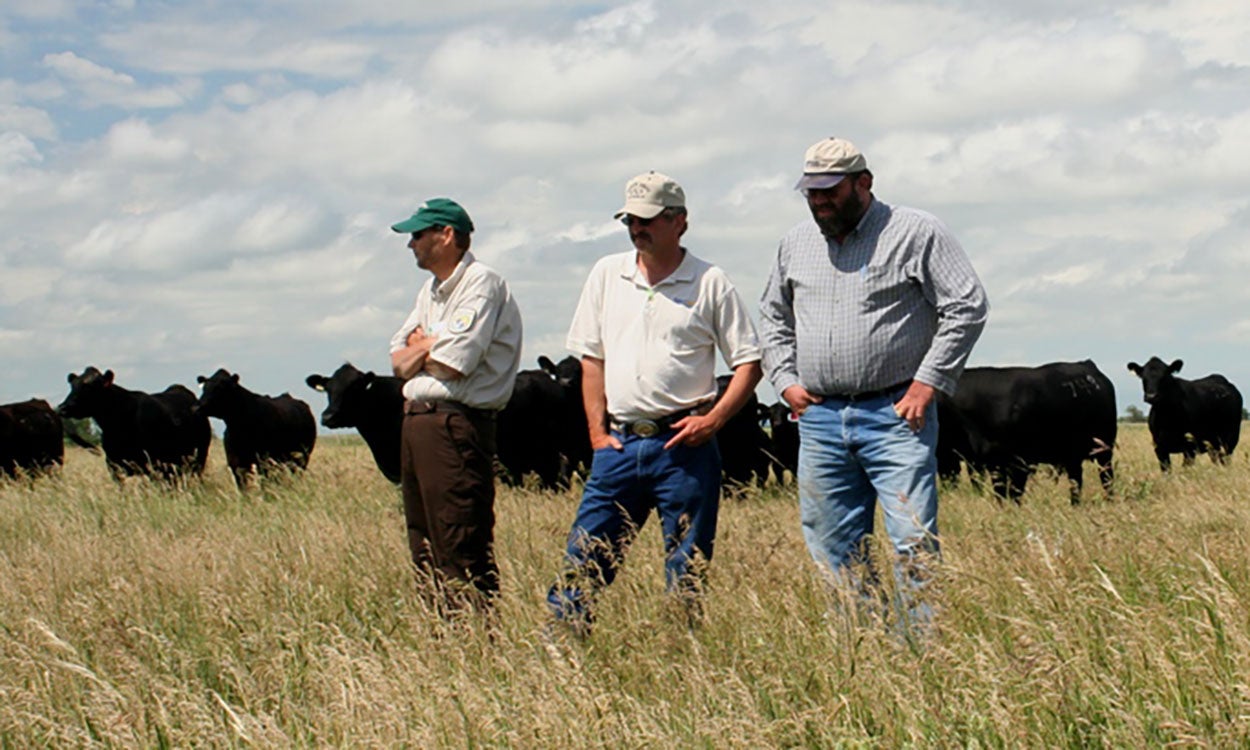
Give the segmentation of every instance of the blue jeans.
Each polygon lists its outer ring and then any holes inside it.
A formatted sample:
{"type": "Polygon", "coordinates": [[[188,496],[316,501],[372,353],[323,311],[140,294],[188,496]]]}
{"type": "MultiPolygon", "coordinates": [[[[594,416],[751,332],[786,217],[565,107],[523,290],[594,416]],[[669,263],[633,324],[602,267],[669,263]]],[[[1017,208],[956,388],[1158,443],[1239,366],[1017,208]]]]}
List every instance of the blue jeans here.
{"type": "Polygon", "coordinates": [[[697,592],[701,587],[700,566],[712,558],[721,489],[720,457],[714,440],[696,447],[680,445],[664,451],[663,445],[672,437],[672,431],[648,438],[612,433],[624,446],[619,452],[611,447],[595,451],[590,474],[567,542],[564,577],[548,591],[547,602],[556,618],[590,620],[589,601],[597,590],[612,583],[624,552],[653,509],[659,513],[664,541],[666,582],[670,591],[697,592]]]}
{"type": "Polygon", "coordinates": [[[917,433],[892,409],[905,390],[893,393],[857,402],[831,398],[807,408],[799,420],[800,440],[798,479],[802,529],[809,551],[817,564],[827,568],[836,581],[862,589],[875,580],[865,542],[873,532],[877,502],[882,505],[886,529],[897,555],[896,574],[902,590],[919,587],[924,579],[923,558],[938,553],[936,445],[938,430],[936,401],[926,410],[924,427],[917,433]],[[857,578],[855,565],[868,564],[868,581],[857,578]]]}

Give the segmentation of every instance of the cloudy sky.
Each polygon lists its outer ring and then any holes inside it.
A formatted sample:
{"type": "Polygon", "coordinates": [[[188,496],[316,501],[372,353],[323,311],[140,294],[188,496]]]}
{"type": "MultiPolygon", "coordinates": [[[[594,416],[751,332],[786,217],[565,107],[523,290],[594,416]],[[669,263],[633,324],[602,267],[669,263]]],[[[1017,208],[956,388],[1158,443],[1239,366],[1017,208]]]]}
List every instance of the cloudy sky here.
{"type": "Polygon", "coordinates": [[[1184,358],[1191,378],[1219,370],[1250,391],[1250,7],[1219,0],[1099,3],[897,2],[547,2],[399,3],[381,0],[153,3],[130,0],[5,0],[0,18],[0,402],[65,396],[66,374],[91,364],[115,370],[120,385],[151,391],[227,366],[259,393],[294,392],[320,410],[325,403],[302,380],[350,360],[362,369],[388,370],[387,340],[406,315],[424,275],[390,226],[426,198],[443,195],[462,201],[476,221],[475,251],[509,279],[526,321],[525,367],[541,353],[558,357],[581,284],[596,258],[628,247],[624,229],[611,220],[629,176],[652,168],[673,175],[686,189],[691,214],[686,246],[726,269],[754,311],[780,234],[808,215],[793,187],[807,145],[831,133],[852,139],[866,152],[881,200],[928,209],[946,221],[963,243],[990,294],[992,312],[971,364],[1031,364],[1090,357],[1113,379],[1122,408],[1141,401],[1140,386],[1124,367],[1129,360],[1184,358]]]}

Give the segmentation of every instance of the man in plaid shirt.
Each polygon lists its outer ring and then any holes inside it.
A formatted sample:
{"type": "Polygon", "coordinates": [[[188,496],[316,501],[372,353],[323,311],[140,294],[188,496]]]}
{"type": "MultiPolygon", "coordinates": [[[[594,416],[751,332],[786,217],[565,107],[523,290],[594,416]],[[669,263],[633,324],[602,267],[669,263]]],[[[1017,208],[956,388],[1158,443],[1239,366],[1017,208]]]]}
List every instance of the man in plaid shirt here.
{"type": "Polygon", "coordinates": [[[798,476],[802,530],[811,555],[839,584],[848,584],[867,597],[875,581],[865,540],[872,534],[877,502],[883,507],[886,529],[898,558],[896,573],[906,598],[902,616],[927,620],[928,608],[912,601],[911,592],[923,583],[925,557],[938,554],[936,466],[936,391],[951,393],[987,318],[986,295],[965,253],[946,227],[936,217],[918,210],[882,203],[872,193],[873,177],[861,152],[847,140],[829,137],[808,148],[803,175],[796,187],[806,198],[813,220],[796,225],[782,238],[760,305],[764,369],[776,390],[799,417],[800,441],[798,476]]]}

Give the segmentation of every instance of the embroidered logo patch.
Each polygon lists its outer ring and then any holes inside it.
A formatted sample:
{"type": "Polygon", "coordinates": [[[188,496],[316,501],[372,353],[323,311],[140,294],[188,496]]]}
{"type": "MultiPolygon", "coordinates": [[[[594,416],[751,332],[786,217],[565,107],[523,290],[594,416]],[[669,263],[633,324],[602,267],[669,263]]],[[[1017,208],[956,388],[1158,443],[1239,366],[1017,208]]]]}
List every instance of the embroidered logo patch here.
{"type": "Polygon", "coordinates": [[[475,319],[475,310],[468,308],[461,308],[456,310],[447,325],[447,330],[455,335],[469,330],[475,319]]]}

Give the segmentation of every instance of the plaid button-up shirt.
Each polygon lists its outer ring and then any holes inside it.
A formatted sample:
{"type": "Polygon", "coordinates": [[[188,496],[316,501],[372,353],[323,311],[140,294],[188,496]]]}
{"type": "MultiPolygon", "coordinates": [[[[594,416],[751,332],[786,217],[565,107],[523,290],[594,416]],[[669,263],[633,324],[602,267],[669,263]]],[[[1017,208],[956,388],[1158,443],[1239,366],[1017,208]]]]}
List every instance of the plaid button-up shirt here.
{"type": "Polygon", "coordinates": [[[937,217],[914,209],[887,205],[874,198],[858,226],[839,243],[824,236],[813,220],[803,222],[784,235],[761,300],[761,337],[764,350],[763,367],[778,394],[795,383],[816,394],[854,393],[875,390],[913,378],[951,394],[987,318],[988,304],[984,289],[960,245],[937,217]]]}

